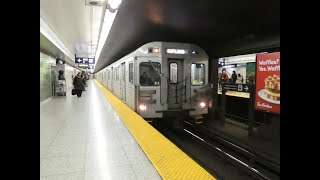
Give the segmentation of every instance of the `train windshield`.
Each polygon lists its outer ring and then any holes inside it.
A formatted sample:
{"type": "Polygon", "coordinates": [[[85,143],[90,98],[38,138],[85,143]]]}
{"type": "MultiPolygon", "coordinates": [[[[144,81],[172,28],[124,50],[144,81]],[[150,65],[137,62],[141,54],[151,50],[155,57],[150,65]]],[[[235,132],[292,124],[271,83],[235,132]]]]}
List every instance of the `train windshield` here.
{"type": "Polygon", "coordinates": [[[160,79],[161,67],[160,63],[154,62],[144,62],[140,63],[139,71],[140,75],[140,85],[143,86],[159,86],[160,84],[160,79]]]}
{"type": "Polygon", "coordinates": [[[191,79],[192,85],[204,85],[205,83],[205,65],[203,64],[199,64],[193,63],[191,66],[191,79]]]}

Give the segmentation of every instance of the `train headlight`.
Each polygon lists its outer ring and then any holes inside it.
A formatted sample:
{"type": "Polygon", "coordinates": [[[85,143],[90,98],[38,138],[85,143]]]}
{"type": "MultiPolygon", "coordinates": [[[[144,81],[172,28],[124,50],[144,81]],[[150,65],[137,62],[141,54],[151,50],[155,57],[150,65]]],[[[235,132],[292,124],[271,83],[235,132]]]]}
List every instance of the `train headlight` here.
{"type": "Polygon", "coordinates": [[[200,102],[200,108],[204,108],[206,106],[205,102],[200,102]]]}
{"type": "Polygon", "coordinates": [[[159,48],[154,48],[153,51],[154,53],[158,53],[159,52],[159,48]]]}
{"type": "Polygon", "coordinates": [[[141,111],[145,111],[146,109],[146,105],[141,104],[140,106],[139,104],[139,108],[141,111]]]}

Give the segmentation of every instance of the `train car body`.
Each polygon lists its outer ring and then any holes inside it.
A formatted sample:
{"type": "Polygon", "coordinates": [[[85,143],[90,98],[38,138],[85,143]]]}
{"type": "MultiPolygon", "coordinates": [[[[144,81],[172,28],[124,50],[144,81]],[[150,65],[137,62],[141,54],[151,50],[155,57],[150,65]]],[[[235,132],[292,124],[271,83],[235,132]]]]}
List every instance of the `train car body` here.
{"type": "Polygon", "coordinates": [[[165,42],[152,42],[146,44],[115,62],[109,65],[95,74],[95,78],[110,91],[141,116],[146,119],[165,118],[175,118],[181,115],[193,117],[198,115],[202,115],[208,113],[208,97],[201,94],[201,89],[204,89],[208,84],[208,56],[203,49],[193,44],[165,42]]]}

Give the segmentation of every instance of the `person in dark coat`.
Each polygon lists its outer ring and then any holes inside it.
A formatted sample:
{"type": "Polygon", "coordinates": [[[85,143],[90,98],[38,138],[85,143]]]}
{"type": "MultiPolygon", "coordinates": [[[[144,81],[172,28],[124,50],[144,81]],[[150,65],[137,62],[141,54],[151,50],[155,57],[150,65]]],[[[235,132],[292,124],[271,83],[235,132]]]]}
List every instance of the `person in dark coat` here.
{"type": "Polygon", "coordinates": [[[82,91],[85,91],[85,87],[83,79],[81,75],[81,73],[80,71],[74,79],[73,82],[74,87],[76,91],[77,97],[81,97],[82,93],[82,91]]]}
{"type": "Polygon", "coordinates": [[[231,77],[232,77],[232,83],[236,83],[237,77],[237,75],[235,71],[233,71],[233,73],[231,77]]]}
{"type": "Polygon", "coordinates": [[[58,80],[65,80],[64,73],[64,71],[62,70],[59,71],[58,80]]]}
{"type": "Polygon", "coordinates": [[[86,88],[87,86],[86,80],[87,81],[86,77],[86,73],[87,72],[83,71],[82,70],[81,77],[83,80],[83,82],[85,86],[86,88]]]}
{"type": "Polygon", "coordinates": [[[140,76],[140,84],[144,86],[147,86],[154,85],[154,82],[148,77],[146,72],[142,72],[144,73],[140,76]]]}

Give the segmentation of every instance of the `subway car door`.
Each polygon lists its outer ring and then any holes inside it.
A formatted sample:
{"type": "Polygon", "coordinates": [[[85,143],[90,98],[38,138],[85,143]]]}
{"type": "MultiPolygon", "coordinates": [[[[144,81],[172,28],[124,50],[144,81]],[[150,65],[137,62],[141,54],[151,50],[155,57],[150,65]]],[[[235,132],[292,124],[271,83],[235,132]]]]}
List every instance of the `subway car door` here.
{"type": "Polygon", "coordinates": [[[183,59],[178,59],[168,58],[168,86],[167,95],[168,109],[182,109],[182,105],[184,97],[184,90],[185,92],[184,83],[185,83],[184,72],[183,59]]]}
{"type": "Polygon", "coordinates": [[[121,83],[120,81],[121,89],[121,96],[123,101],[126,101],[126,81],[125,74],[126,76],[125,62],[121,63],[121,83]]]}

